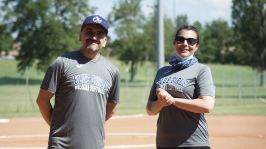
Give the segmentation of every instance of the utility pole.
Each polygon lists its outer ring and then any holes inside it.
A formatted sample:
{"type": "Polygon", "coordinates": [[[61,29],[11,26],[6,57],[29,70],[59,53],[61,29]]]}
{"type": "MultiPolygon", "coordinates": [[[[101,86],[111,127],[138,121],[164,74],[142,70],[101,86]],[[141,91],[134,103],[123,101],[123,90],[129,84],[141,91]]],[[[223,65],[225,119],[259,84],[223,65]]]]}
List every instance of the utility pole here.
{"type": "Polygon", "coordinates": [[[157,70],[158,70],[164,66],[164,23],[163,14],[163,10],[162,1],[164,0],[157,0],[157,43],[156,41],[157,45],[157,70]]]}
{"type": "MultiPolygon", "coordinates": [[[[266,63],[265,65],[266,61],[266,48],[264,43],[264,45],[262,55],[262,70],[261,85],[265,87],[266,87],[266,63]]],[[[263,16],[262,32],[261,31],[262,35],[262,39],[265,35],[266,33],[265,29],[266,31],[265,27],[266,23],[266,19],[264,18],[266,18],[265,14],[266,8],[266,3],[264,3],[263,5],[262,16],[263,14],[262,18],[263,16]]],[[[263,38],[262,40],[264,40],[263,38]]]]}
{"type": "Polygon", "coordinates": [[[176,16],[176,10],[175,12],[176,8],[176,0],[173,0],[173,21],[175,26],[176,24],[175,18],[176,16]]]}

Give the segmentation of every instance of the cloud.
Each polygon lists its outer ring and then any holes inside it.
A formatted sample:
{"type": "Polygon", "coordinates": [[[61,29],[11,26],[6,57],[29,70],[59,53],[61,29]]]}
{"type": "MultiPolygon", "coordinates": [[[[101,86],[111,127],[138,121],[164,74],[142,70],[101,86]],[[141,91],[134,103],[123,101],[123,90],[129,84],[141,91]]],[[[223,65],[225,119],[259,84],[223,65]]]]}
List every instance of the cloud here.
{"type": "Polygon", "coordinates": [[[145,16],[147,16],[152,13],[153,13],[153,7],[152,9],[153,5],[142,5],[141,11],[143,12],[145,16]]]}
{"type": "Polygon", "coordinates": [[[213,6],[215,8],[222,9],[226,9],[230,8],[232,4],[232,0],[203,0],[204,3],[209,4],[209,6],[213,6]]]}

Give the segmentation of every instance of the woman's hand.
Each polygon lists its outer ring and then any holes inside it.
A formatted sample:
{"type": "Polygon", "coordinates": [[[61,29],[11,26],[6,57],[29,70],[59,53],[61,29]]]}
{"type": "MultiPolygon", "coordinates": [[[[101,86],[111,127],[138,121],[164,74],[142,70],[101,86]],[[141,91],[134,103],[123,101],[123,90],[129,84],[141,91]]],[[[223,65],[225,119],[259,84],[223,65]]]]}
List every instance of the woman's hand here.
{"type": "Polygon", "coordinates": [[[172,104],[173,102],[173,97],[166,91],[160,88],[158,88],[156,92],[157,98],[158,96],[158,101],[161,105],[166,106],[168,106],[172,104]]]}

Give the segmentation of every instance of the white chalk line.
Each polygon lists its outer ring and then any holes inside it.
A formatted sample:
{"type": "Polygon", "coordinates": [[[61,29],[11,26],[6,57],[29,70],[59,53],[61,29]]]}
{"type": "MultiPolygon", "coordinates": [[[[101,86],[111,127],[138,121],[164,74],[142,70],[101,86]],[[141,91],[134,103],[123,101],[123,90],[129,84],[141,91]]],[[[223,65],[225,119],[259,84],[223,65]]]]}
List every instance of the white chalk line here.
{"type": "Polygon", "coordinates": [[[0,136],[0,139],[4,139],[15,138],[29,138],[44,137],[48,137],[48,134],[36,134],[34,135],[19,135],[5,136],[0,136]]]}
{"type": "MultiPolygon", "coordinates": [[[[155,144],[143,144],[141,145],[127,145],[109,146],[105,146],[105,149],[117,149],[134,148],[138,148],[151,147],[155,147],[155,144]]],[[[153,133],[106,133],[106,135],[113,136],[154,136],[157,134],[153,133]]],[[[0,136],[0,139],[19,138],[31,138],[44,137],[48,137],[48,134],[39,134],[35,135],[22,135],[4,136],[0,136]]],[[[45,149],[47,148],[33,147],[4,147],[0,147],[0,149],[45,149]]]]}
{"type": "MultiPolygon", "coordinates": [[[[20,135],[4,136],[0,136],[0,139],[15,138],[27,138],[44,137],[48,137],[48,134],[37,134],[33,135],[20,135]]],[[[155,133],[106,133],[106,135],[114,136],[118,136],[122,135],[127,136],[155,136],[155,133]]],[[[139,115],[135,115],[119,116],[115,116],[111,118],[113,119],[118,119],[127,118],[138,117],[142,117],[146,115],[143,114],[137,114],[139,115]]],[[[9,122],[9,120],[7,119],[0,119],[0,123],[3,122],[9,122]]]]}
{"type": "Polygon", "coordinates": [[[0,147],[0,149],[47,149],[47,146],[46,148],[40,147],[0,147]]]}
{"type": "MultiPolygon", "coordinates": [[[[133,132],[135,133],[106,133],[107,136],[122,136],[120,135],[125,136],[154,136],[157,134],[153,133],[137,133],[133,132]]],[[[0,139],[4,139],[15,138],[29,138],[44,137],[48,137],[48,134],[35,134],[33,135],[20,135],[4,136],[0,136],[0,139]]]]}
{"type": "Polygon", "coordinates": [[[126,115],[118,116],[114,116],[110,119],[116,119],[129,118],[135,118],[147,116],[148,115],[142,114],[137,114],[135,115],[126,115]]]}
{"type": "MultiPolygon", "coordinates": [[[[136,115],[126,115],[118,116],[114,116],[110,119],[117,119],[130,118],[134,118],[148,116],[144,114],[138,114],[136,115]]],[[[0,123],[6,123],[11,122],[9,121],[11,120],[7,119],[0,118],[0,123]]]]}
{"type": "MultiPolygon", "coordinates": [[[[144,144],[140,145],[126,145],[110,146],[105,146],[105,149],[118,149],[133,148],[139,148],[150,147],[154,147],[157,145],[153,144],[144,144]]],[[[46,149],[48,148],[38,147],[0,147],[0,149],[46,149]]]]}
{"type": "MultiPolygon", "coordinates": [[[[135,148],[153,147],[157,146],[154,144],[143,144],[141,145],[127,145],[109,146],[105,146],[105,149],[110,149],[135,148]]],[[[153,133],[106,133],[106,135],[113,136],[122,136],[120,135],[129,136],[154,136],[157,134],[153,133]]],[[[4,136],[0,136],[0,139],[17,138],[29,138],[44,137],[48,137],[48,134],[38,134],[34,135],[20,135],[4,136]]],[[[48,148],[36,147],[0,147],[0,149],[46,149],[48,148]]],[[[121,116],[115,116],[111,118],[114,119],[119,119],[125,118],[142,117],[147,115],[140,114],[139,115],[121,116]]],[[[5,123],[10,121],[7,119],[0,119],[0,123],[5,123]]]]}
{"type": "Polygon", "coordinates": [[[0,123],[5,123],[9,122],[9,119],[0,119],[0,123]]]}
{"type": "Polygon", "coordinates": [[[122,135],[127,136],[154,136],[157,134],[153,133],[137,133],[133,132],[135,133],[106,133],[106,135],[115,136],[117,135],[118,136],[122,135]]]}
{"type": "Polygon", "coordinates": [[[157,145],[153,144],[144,144],[142,145],[125,145],[111,146],[105,146],[105,149],[110,149],[108,148],[117,149],[123,148],[121,149],[128,148],[137,148],[150,147],[154,147],[157,145]]]}

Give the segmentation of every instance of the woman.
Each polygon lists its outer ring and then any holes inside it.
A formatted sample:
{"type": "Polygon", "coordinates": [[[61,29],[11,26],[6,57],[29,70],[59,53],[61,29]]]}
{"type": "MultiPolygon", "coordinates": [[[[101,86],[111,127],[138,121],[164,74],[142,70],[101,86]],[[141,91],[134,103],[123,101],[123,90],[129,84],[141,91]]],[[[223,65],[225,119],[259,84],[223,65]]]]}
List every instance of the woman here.
{"type": "Polygon", "coordinates": [[[199,63],[194,54],[199,47],[199,37],[197,29],[192,26],[183,26],[176,32],[174,41],[173,43],[175,50],[174,56],[168,62],[172,65],[161,68],[157,73],[153,84],[150,93],[146,108],[147,113],[150,115],[155,115],[159,113],[157,124],[156,145],[158,149],[170,148],[175,149],[210,149],[210,145],[208,139],[208,127],[203,113],[208,113],[213,109],[215,100],[215,87],[213,82],[210,68],[206,65],[199,63]]]}

